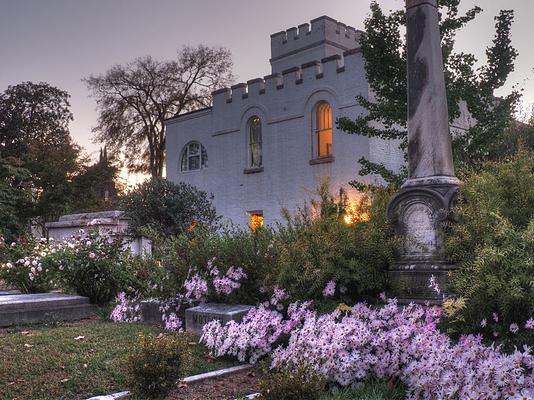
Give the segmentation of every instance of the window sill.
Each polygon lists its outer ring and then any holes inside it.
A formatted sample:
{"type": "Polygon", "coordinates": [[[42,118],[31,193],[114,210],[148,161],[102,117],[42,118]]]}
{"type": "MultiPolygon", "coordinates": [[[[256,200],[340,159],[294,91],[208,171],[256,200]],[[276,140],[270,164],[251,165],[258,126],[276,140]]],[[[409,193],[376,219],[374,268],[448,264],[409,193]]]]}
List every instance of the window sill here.
{"type": "Polygon", "coordinates": [[[334,156],[326,156],[324,157],[320,157],[312,159],[309,162],[310,165],[322,164],[327,163],[331,163],[335,161],[335,160],[334,156]]]}
{"type": "Polygon", "coordinates": [[[259,167],[245,168],[243,172],[245,173],[243,174],[249,174],[260,173],[264,171],[264,167],[262,166],[263,167],[259,167]]]}

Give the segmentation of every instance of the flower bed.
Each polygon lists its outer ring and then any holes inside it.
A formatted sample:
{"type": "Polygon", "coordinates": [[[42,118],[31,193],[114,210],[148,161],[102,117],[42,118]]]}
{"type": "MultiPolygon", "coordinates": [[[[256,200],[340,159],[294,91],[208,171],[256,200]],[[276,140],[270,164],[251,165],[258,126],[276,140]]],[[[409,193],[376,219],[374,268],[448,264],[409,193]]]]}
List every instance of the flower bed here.
{"type": "Polygon", "coordinates": [[[351,308],[345,306],[329,314],[319,315],[310,309],[310,303],[291,303],[285,315],[265,303],[251,310],[241,323],[231,322],[223,326],[216,320],[206,325],[201,341],[217,356],[233,355],[244,361],[255,362],[263,356],[271,355],[271,368],[288,368],[311,367],[330,382],[342,386],[346,386],[371,379],[388,380],[394,379],[402,381],[407,387],[407,399],[528,399],[534,397],[534,357],[531,348],[526,346],[509,354],[503,353],[499,347],[484,345],[480,336],[467,335],[455,343],[437,328],[441,313],[440,308],[425,308],[414,304],[401,309],[394,300],[388,300],[385,306],[376,308],[360,303],[351,308]]]}
{"type": "MultiPolygon", "coordinates": [[[[241,287],[241,281],[247,277],[242,268],[234,266],[225,267],[226,272],[222,273],[222,267],[215,264],[217,260],[214,258],[208,261],[206,268],[201,270],[190,268],[188,272],[187,277],[178,291],[173,297],[161,300],[160,310],[162,314],[162,321],[166,330],[175,331],[182,331],[184,326],[181,316],[187,307],[203,303],[209,298],[214,296],[225,298],[241,287]]],[[[116,322],[135,322],[140,320],[140,303],[142,296],[135,291],[129,295],[123,292],[119,293],[116,299],[116,305],[111,314],[110,318],[116,322]]]]}

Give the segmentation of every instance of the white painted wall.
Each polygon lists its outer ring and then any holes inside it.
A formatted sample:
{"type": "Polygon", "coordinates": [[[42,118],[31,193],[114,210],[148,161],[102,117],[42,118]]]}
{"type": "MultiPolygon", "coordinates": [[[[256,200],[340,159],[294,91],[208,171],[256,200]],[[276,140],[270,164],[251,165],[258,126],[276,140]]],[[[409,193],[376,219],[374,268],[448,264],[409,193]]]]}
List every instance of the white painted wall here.
{"type": "MultiPolygon", "coordinates": [[[[383,141],[356,135],[348,135],[335,129],[335,119],[340,116],[354,118],[365,111],[355,103],[358,94],[368,97],[368,85],[365,78],[363,57],[358,50],[348,50],[341,56],[337,55],[308,66],[310,54],[306,52],[291,52],[291,60],[297,68],[293,71],[272,75],[224,90],[214,92],[213,107],[167,120],[167,178],[175,182],[183,181],[215,195],[214,204],[219,214],[237,224],[244,226],[250,223],[246,211],[262,209],[267,225],[280,219],[282,207],[293,211],[311,197],[322,180],[329,176],[333,191],[342,186],[349,190],[349,196],[356,197],[357,193],[347,185],[353,179],[369,180],[358,175],[358,158],[385,159],[392,166],[399,166],[403,157],[394,147],[386,146],[383,141]],[[320,100],[328,101],[332,107],[334,124],[333,134],[334,162],[310,165],[313,155],[312,110],[320,100]],[[248,161],[246,127],[248,119],[254,115],[259,116],[262,122],[263,150],[263,173],[244,174],[248,161]],[[179,160],[182,148],[193,139],[202,143],[207,150],[209,162],[208,168],[187,172],[180,172],[179,160]]],[[[331,19],[327,19],[327,32],[332,33],[331,19]]]]}

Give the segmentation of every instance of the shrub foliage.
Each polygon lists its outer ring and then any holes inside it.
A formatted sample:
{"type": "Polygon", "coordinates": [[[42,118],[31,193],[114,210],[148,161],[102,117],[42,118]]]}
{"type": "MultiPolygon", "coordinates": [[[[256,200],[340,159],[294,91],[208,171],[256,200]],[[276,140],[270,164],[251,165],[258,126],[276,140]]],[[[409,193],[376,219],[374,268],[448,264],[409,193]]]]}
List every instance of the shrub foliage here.
{"type": "MultiPolygon", "coordinates": [[[[489,340],[508,338],[518,342],[524,342],[521,333],[526,322],[534,312],[534,154],[522,152],[507,162],[487,164],[483,172],[467,174],[463,177],[463,184],[458,205],[454,211],[458,222],[451,225],[446,244],[449,256],[458,264],[458,270],[452,274],[452,287],[455,293],[465,299],[465,304],[455,321],[456,329],[462,332],[483,332],[489,340]],[[517,335],[514,323],[520,328],[517,335]]],[[[534,343],[531,335],[529,341],[534,343]]]]}
{"type": "Polygon", "coordinates": [[[349,210],[343,191],[337,200],[329,194],[327,186],[323,185],[319,190],[320,200],[308,208],[304,208],[295,216],[287,216],[287,225],[280,228],[277,244],[280,254],[276,268],[271,271],[271,282],[288,290],[295,300],[322,299],[325,286],[329,281],[340,282],[341,295],[344,301],[354,300],[364,297],[374,297],[387,287],[387,267],[393,255],[394,243],[392,231],[386,217],[385,209],[389,200],[389,191],[379,190],[362,198],[355,209],[349,210]]]}
{"type": "Polygon", "coordinates": [[[283,369],[272,372],[265,377],[260,383],[261,400],[319,400],[325,389],[326,385],[326,380],[314,372],[312,368],[307,368],[302,366],[293,371],[289,369],[283,369]]]}
{"type": "Polygon", "coordinates": [[[125,369],[127,377],[128,386],[133,393],[144,398],[162,398],[169,390],[173,388],[177,379],[188,371],[192,360],[192,354],[189,343],[192,339],[189,335],[185,334],[161,334],[157,336],[152,335],[140,336],[139,342],[133,353],[128,357],[125,363],[125,369]]]}
{"type": "Polygon", "coordinates": [[[133,191],[121,199],[121,207],[130,219],[129,226],[133,234],[137,236],[142,235],[144,230],[150,229],[163,236],[174,236],[191,231],[193,227],[199,225],[209,228],[214,228],[219,219],[211,202],[211,197],[205,192],[185,183],[176,184],[161,178],[153,178],[135,187],[133,191]]]}

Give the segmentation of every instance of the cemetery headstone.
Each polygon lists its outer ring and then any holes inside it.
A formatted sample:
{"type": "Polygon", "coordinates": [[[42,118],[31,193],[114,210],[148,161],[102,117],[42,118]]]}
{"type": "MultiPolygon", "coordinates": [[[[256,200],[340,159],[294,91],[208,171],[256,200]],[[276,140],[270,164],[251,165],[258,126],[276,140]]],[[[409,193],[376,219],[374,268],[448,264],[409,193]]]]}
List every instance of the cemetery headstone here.
{"type": "Polygon", "coordinates": [[[207,323],[213,320],[219,320],[223,325],[230,321],[241,322],[244,317],[252,307],[248,305],[230,305],[214,303],[208,303],[190,308],[185,310],[185,321],[186,331],[199,335],[201,335],[203,326],[207,323]]]}

